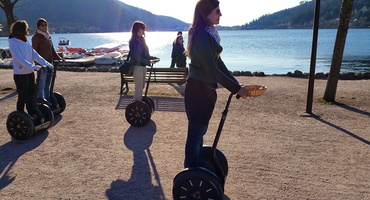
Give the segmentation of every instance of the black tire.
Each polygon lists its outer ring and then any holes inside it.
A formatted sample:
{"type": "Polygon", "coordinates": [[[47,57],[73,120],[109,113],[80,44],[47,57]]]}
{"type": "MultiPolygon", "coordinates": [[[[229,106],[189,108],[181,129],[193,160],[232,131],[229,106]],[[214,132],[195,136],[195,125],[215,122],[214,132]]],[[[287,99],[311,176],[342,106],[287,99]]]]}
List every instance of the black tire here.
{"type": "Polygon", "coordinates": [[[202,161],[203,159],[202,167],[203,167],[210,170],[211,171],[221,178],[222,177],[223,177],[222,181],[226,181],[224,180],[228,174],[228,162],[226,157],[221,151],[216,148],[216,160],[217,158],[222,168],[222,171],[218,169],[217,164],[213,159],[212,150],[212,146],[204,145],[202,148],[202,161]]]}
{"type": "Polygon", "coordinates": [[[153,113],[155,109],[155,105],[154,101],[151,97],[147,96],[143,96],[142,98],[142,102],[143,101],[147,104],[152,108],[152,113],[153,113]]]}
{"type": "Polygon", "coordinates": [[[14,139],[19,140],[24,140],[31,136],[35,131],[34,123],[33,122],[31,118],[27,113],[19,111],[14,111],[8,115],[7,121],[6,123],[8,132],[14,139]]]}
{"type": "Polygon", "coordinates": [[[52,110],[56,110],[57,111],[53,113],[55,114],[59,114],[63,112],[65,110],[66,106],[66,102],[63,96],[58,92],[54,92],[53,94],[57,102],[52,102],[53,106],[52,105],[52,110]],[[57,107],[58,106],[60,107],[57,107]]]}
{"type": "Polygon", "coordinates": [[[192,200],[207,199],[222,200],[223,198],[224,191],[220,181],[215,174],[204,168],[198,167],[200,168],[192,168],[186,169],[181,172],[175,177],[172,192],[174,200],[190,199],[192,200]]]}
{"type": "Polygon", "coordinates": [[[54,123],[54,115],[52,111],[47,105],[43,104],[37,104],[38,109],[39,109],[43,116],[45,121],[46,123],[46,121],[50,121],[49,125],[44,128],[47,129],[54,123]]]}
{"type": "Polygon", "coordinates": [[[147,124],[150,120],[152,112],[152,110],[149,105],[141,101],[137,101],[132,103],[131,103],[126,107],[125,116],[128,123],[135,127],[141,127],[147,124]]]}

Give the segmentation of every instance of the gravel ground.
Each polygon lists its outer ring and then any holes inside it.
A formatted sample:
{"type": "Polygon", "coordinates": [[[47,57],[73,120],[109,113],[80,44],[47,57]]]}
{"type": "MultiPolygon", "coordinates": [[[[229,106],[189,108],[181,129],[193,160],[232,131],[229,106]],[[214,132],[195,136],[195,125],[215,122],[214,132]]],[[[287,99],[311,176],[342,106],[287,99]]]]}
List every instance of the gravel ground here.
{"type": "MultiPolygon", "coordinates": [[[[124,115],[126,106],[132,98],[132,92],[125,96],[119,94],[119,73],[58,72],[55,90],[62,93],[67,103],[67,108],[62,114],[56,117],[53,126],[46,131],[39,132],[27,140],[23,141],[12,140],[6,129],[6,121],[8,114],[14,111],[17,96],[11,70],[0,69],[0,199],[130,199],[134,200],[163,199],[172,199],[173,177],[183,169],[184,146],[186,137],[187,124],[182,95],[185,86],[166,84],[150,84],[149,94],[156,102],[156,109],[147,125],[139,128],[131,127],[127,122],[124,115]]],[[[308,79],[293,78],[282,76],[267,76],[265,77],[236,77],[243,84],[264,84],[269,88],[262,97],[244,100],[232,100],[218,147],[226,156],[229,164],[229,174],[226,181],[224,199],[242,200],[251,199],[370,199],[370,80],[339,80],[336,98],[339,104],[326,104],[320,101],[325,90],[326,80],[315,80],[313,114],[305,114],[308,88],[308,79]]],[[[229,92],[221,87],[218,91],[218,101],[205,138],[205,144],[212,144],[229,92]]]]}

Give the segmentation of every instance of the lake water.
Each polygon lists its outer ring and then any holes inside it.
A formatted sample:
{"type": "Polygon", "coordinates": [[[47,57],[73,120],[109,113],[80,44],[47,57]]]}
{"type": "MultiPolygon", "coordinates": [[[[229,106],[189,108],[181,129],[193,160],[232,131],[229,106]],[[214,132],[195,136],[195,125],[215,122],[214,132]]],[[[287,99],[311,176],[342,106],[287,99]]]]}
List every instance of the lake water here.
{"type": "MultiPolygon", "coordinates": [[[[221,43],[224,49],[221,56],[230,71],[261,71],[267,74],[284,74],[298,70],[305,72],[309,72],[312,43],[312,37],[313,31],[309,29],[295,29],[285,30],[254,30],[232,31],[220,31],[221,43]]],[[[341,72],[361,72],[370,71],[370,29],[350,29],[348,33],[341,72]]],[[[91,48],[108,43],[124,43],[128,41],[130,37],[130,32],[122,32],[118,33],[93,33],[71,34],[52,34],[52,39],[56,49],[59,37],[67,38],[72,42],[71,47],[91,48]]],[[[155,67],[170,67],[172,44],[177,32],[146,32],[146,39],[151,55],[162,59],[155,67]]],[[[320,29],[319,33],[316,66],[316,72],[329,72],[331,63],[332,54],[336,37],[336,29],[320,29]]],[[[0,46],[7,46],[7,38],[3,37],[0,40],[0,46]]],[[[187,32],[183,32],[186,46],[187,36],[187,32]]]]}

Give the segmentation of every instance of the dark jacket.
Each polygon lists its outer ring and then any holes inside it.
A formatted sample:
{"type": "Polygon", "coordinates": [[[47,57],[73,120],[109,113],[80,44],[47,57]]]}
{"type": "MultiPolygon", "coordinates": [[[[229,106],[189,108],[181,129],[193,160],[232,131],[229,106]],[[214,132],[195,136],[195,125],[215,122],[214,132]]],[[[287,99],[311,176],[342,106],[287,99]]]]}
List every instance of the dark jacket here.
{"type": "Polygon", "coordinates": [[[53,60],[61,60],[61,58],[56,52],[54,48],[52,43],[51,38],[47,39],[41,34],[37,33],[36,32],[32,38],[32,46],[38,53],[41,56],[46,60],[51,63],[53,63],[53,60]]]}
{"type": "Polygon", "coordinates": [[[199,30],[194,33],[193,38],[191,56],[191,63],[189,66],[189,73],[188,78],[199,80],[207,83],[210,85],[215,85],[220,84],[231,92],[235,94],[239,91],[241,87],[237,80],[233,76],[227,68],[221,58],[220,55],[223,49],[206,30],[199,30]]]}
{"type": "Polygon", "coordinates": [[[175,64],[177,64],[177,67],[186,67],[186,57],[184,53],[185,49],[184,49],[183,45],[182,45],[178,43],[173,43],[173,47],[171,57],[172,58],[171,67],[174,67],[175,64]]]}
{"type": "Polygon", "coordinates": [[[146,66],[150,66],[150,59],[154,58],[149,55],[149,50],[145,42],[145,40],[144,38],[134,37],[129,42],[130,54],[129,52],[130,58],[130,63],[134,64],[132,65],[146,66]]]}

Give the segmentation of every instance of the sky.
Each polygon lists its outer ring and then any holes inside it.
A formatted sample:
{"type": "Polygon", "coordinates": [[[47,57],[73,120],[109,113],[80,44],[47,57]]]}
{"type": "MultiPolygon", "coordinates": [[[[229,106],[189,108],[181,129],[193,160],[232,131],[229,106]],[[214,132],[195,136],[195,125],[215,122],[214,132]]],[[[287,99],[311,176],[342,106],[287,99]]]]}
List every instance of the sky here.
{"type": "MultiPolygon", "coordinates": [[[[255,19],[257,19],[261,16],[267,14],[271,14],[278,11],[288,8],[294,7],[299,5],[302,0],[231,0],[219,0],[222,16],[220,22],[220,26],[228,26],[243,25],[250,22],[255,19]]],[[[141,8],[150,12],[157,15],[161,15],[173,17],[187,23],[191,23],[192,22],[194,10],[197,0],[119,0],[129,5],[141,8]]]]}

